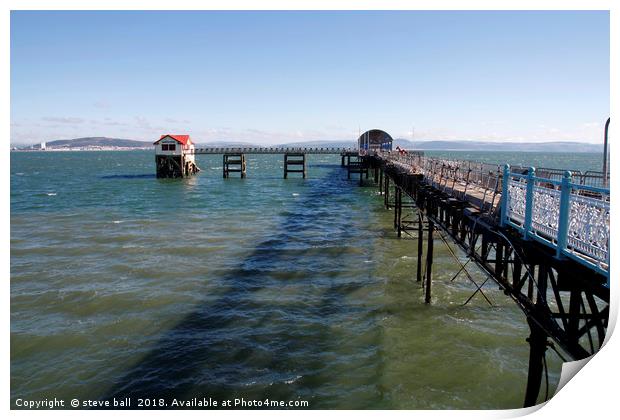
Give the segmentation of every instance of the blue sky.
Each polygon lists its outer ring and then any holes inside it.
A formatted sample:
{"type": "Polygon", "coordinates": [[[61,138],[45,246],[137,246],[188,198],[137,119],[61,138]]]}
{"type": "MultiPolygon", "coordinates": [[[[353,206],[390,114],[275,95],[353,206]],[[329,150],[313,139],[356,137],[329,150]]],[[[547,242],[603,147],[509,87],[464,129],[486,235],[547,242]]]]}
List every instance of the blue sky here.
{"type": "Polygon", "coordinates": [[[360,129],[383,128],[395,137],[411,138],[412,126],[417,140],[564,141],[602,142],[603,123],[609,115],[609,13],[592,11],[509,12],[383,12],[379,11],[317,12],[62,12],[11,12],[11,142],[17,144],[87,136],[103,136],[151,140],[166,132],[189,133],[196,142],[235,140],[266,144],[288,141],[354,139],[360,129]]]}

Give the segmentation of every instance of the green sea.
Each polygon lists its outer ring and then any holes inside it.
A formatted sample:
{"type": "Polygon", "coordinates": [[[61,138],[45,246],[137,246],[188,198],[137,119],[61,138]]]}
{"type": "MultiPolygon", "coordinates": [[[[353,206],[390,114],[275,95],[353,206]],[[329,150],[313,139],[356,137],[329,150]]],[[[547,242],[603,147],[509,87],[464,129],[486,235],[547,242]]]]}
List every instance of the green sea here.
{"type": "MultiPolygon", "coordinates": [[[[197,399],[307,401],[309,409],[497,409],[522,407],[527,374],[529,331],[522,311],[489,281],[483,290],[494,306],[477,294],[469,304],[463,305],[476,289],[463,274],[452,280],[459,267],[443,241],[436,236],[432,303],[426,306],[421,283],[415,282],[417,241],[407,235],[398,240],[393,228],[393,213],[385,209],[376,185],[348,179],[338,156],[309,156],[308,178],[282,177],[282,156],[249,155],[247,179],[222,179],[221,156],[199,156],[196,160],[202,171],[191,179],[156,180],[153,153],[149,151],[123,152],[45,152],[11,153],[10,287],[11,299],[11,407],[19,408],[18,400],[70,399],[103,401],[131,397],[134,409],[141,398],[155,403],[197,399]]],[[[600,169],[599,155],[438,152],[440,156],[583,170],[600,169]]],[[[559,380],[561,361],[548,351],[549,397],[559,380]]],[[[467,265],[475,279],[484,280],[484,275],[471,264],[467,265]]],[[[447,240],[463,263],[467,258],[447,240]]],[[[544,383],[539,400],[546,396],[544,383]]]]}

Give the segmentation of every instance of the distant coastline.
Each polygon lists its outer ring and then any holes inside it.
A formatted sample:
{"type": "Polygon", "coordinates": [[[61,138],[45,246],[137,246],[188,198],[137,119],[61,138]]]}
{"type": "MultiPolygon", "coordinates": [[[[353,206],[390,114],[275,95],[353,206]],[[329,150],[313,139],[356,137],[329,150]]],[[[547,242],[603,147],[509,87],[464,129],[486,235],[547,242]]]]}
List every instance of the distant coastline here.
{"type": "MultiPolygon", "coordinates": [[[[487,142],[471,140],[448,141],[430,140],[413,141],[404,139],[394,139],[394,146],[410,150],[437,151],[487,151],[562,153],[570,152],[575,153],[602,153],[603,145],[579,142],[571,142],[553,141],[537,143],[515,142],[487,142]]],[[[11,151],[119,151],[140,150],[153,150],[152,142],[134,140],[102,137],[86,137],[74,139],[56,140],[44,142],[44,149],[41,144],[19,146],[11,145],[11,151]]],[[[265,147],[336,147],[351,148],[356,146],[355,141],[345,140],[335,141],[312,141],[283,143],[271,145],[265,147]]],[[[262,147],[255,143],[236,141],[219,141],[206,143],[197,143],[197,147],[262,147]]]]}
{"type": "Polygon", "coordinates": [[[62,148],[47,148],[43,149],[37,148],[38,149],[30,148],[22,148],[12,147],[10,151],[14,152],[61,152],[84,151],[90,151],[94,152],[99,151],[125,151],[148,150],[153,150],[153,146],[149,147],[78,147],[72,148],[68,147],[62,148]]]}

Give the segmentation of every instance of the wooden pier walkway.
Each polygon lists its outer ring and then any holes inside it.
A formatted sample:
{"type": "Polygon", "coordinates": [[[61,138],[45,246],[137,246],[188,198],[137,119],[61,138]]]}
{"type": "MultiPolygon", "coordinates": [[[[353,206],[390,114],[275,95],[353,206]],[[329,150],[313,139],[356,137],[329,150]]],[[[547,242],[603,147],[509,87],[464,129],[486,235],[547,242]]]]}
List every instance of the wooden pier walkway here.
{"type": "Polygon", "coordinates": [[[357,149],[351,148],[344,148],[328,147],[324,148],[314,147],[205,147],[203,148],[195,148],[192,154],[300,154],[339,154],[339,155],[348,153],[357,154],[358,153],[357,149]]]}

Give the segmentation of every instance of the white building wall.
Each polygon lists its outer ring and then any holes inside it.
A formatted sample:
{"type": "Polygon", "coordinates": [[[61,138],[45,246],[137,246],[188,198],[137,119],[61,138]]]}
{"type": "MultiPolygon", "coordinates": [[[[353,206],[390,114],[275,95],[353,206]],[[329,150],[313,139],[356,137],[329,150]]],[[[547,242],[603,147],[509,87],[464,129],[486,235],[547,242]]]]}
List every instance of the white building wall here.
{"type": "Polygon", "coordinates": [[[186,146],[169,137],[164,137],[155,147],[155,154],[157,155],[180,156],[185,154],[185,161],[195,163],[195,157],[194,153],[195,147],[190,140],[186,146]],[[164,144],[168,145],[173,144],[176,146],[174,151],[167,150],[163,150],[161,146],[164,144]]]}
{"type": "Polygon", "coordinates": [[[189,162],[195,163],[195,154],[193,153],[195,149],[195,146],[191,143],[186,146],[185,153],[186,153],[185,160],[189,162]]]}
{"type": "Polygon", "coordinates": [[[169,138],[165,138],[156,145],[155,152],[158,155],[165,155],[180,156],[183,152],[181,148],[183,146],[175,140],[169,138]],[[168,145],[173,144],[176,146],[174,151],[165,150],[161,149],[164,144],[168,145]]]}

